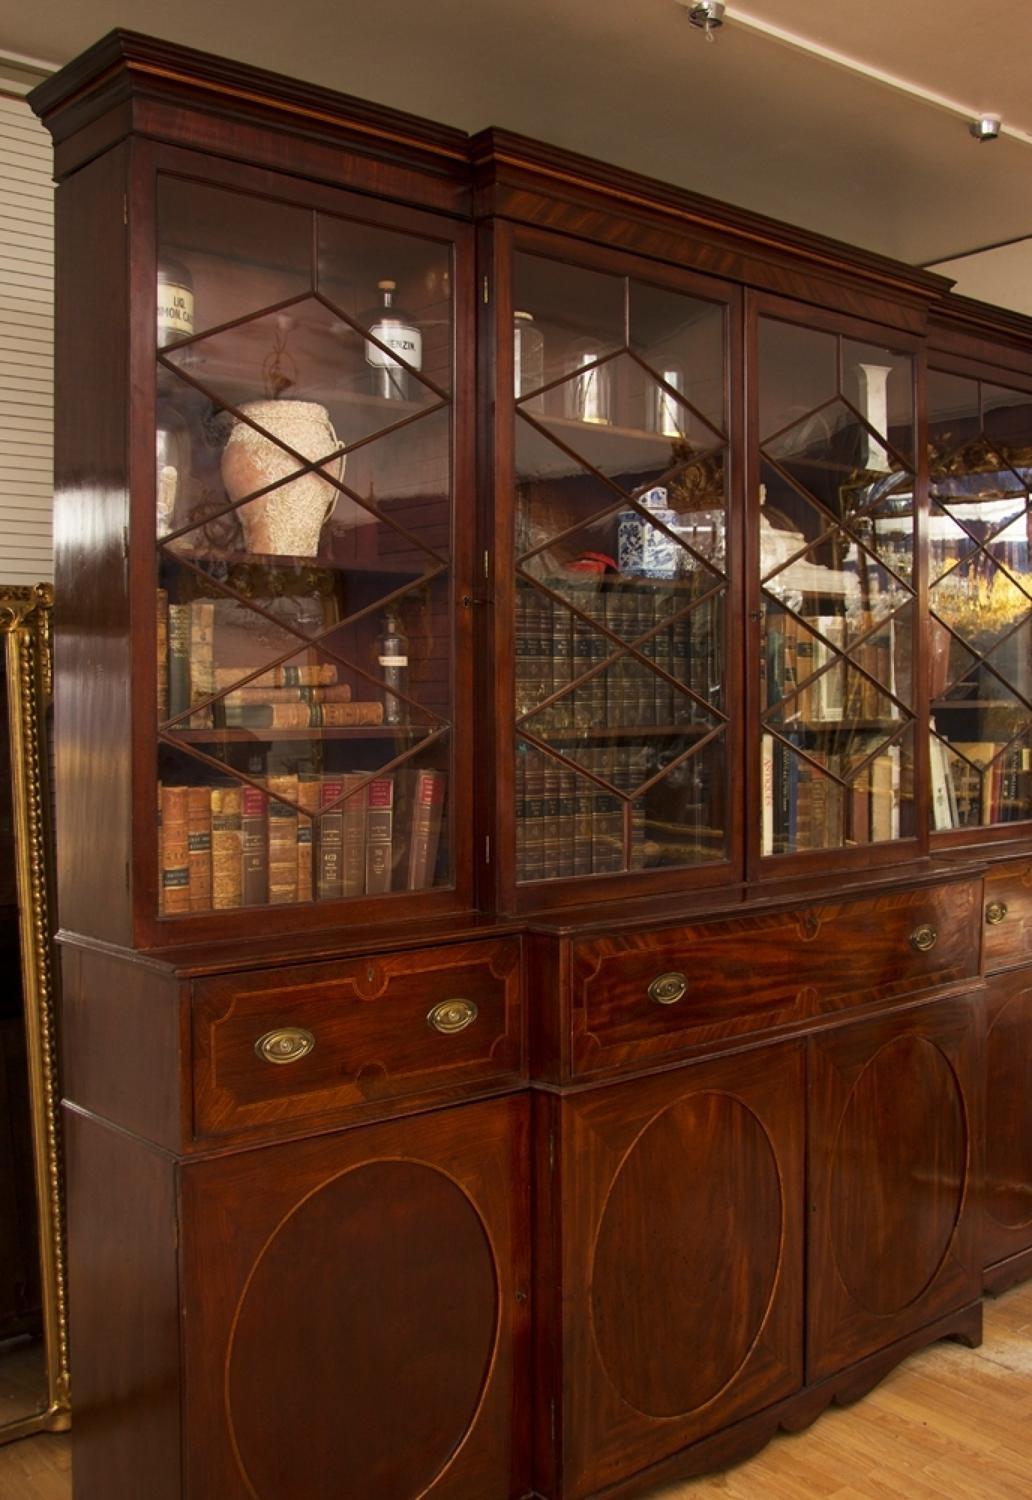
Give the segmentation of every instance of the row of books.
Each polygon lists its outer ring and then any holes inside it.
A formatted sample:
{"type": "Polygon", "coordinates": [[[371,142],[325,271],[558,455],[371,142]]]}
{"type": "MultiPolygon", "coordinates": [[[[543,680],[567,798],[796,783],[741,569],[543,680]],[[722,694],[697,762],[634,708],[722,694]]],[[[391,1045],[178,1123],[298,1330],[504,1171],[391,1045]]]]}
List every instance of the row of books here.
{"type": "Polygon", "coordinates": [[[900,837],[902,808],[913,798],[912,769],[899,744],[892,744],[860,770],[875,743],[857,743],[849,753],[834,756],[808,748],[806,758],[772,734],[763,734],[761,752],[761,848],[764,855],[783,854],[886,841],[900,837]]]}
{"type": "Polygon", "coordinates": [[[1032,749],[1023,745],[1006,746],[1003,742],[944,741],[933,735],[930,742],[931,799],[932,826],[936,829],[989,825],[1026,820],[1032,817],[1032,749]]]}
{"type": "Polygon", "coordinates": [[[711,784],[710,763],[695,756],[677,766],[639,798],[631,795],[661,769],[661,751],[653,744],[626,744],[578,752],[578,763],[609,785],[603,786],[546,755],[524,746],[517,751],[515,784],[518,882],[528,882],[680,864],[721,857],[725,833],[719,825],[722,787],[711,784]]]}
{"type": "MultiPolygon", "coordinates": [[[[891,619],[879,634],[852,649],[848,661],[843,657],[847,638],[847,621],[843,614],[815,615],[803,619],[786,612],[773,617],[767,625],[760,665],[762,702],[769,706],[787,699],[784,721],[811,724],[900,719],[900,707],[888,694],[896,692],[894,655],[895,629],[891,619]]],[[[873,627],[873,617],[867,612],[851,626],[849,637],[858,637],[873,627]]]]}
{"type": "Polygon", "coordinates": [[[262,787],[228,780],[212,785],[159,784],[159,911],[166,916],[239,907],[305,902],[428,888],[435,883],[445,798],[446,773],[432,769],[402,770],[366,781],[366,773],[268,775],[262,787]]]}
{"type": "MultiPolygon", "coordinates": [[[[619,651],[620,647],[589,622],[598,622],[626,642],[635,639],[666,619],[688,599],[657,581],[633,586],[626,581],[578,586],[565,579],[553,581],[553,586],[590,618],[583,620],[539,590],[522,581],[517,589],[515,631],[515,693],[517,718],[531,712],[547,698],[584,676],[619,651]]],[[[593,728],[665,725],[681,721],[688,701],[670,682],[630,656],[624,656],[559,700],[548,713],[551,729],[566,727],[574,734],[593,728]]],[[[706,700],[719,689],[723,679],[723,650],[719,626],[719,608],[709,602],[659,630],[638,649],[659,668],[706,700]]]]}
{"type": "Polygon", "coordinates": [[[223,695],[179,724],[192,729],[229,728],[259,729],[376,726],[384,723],[383,701],[353,701],[350,684],[340,681],[337,664],[328,662],[285,664],[252,676],[245,686],[234,687],[255,669],[243,664],[215,664],[216,611],[220,607],[214,600],[198,599],[185,603],[169,603],[166,590],[158,590],[157,661],[158,722],[181,718],[194,704],[201,704],[217,693],[223,695]]]}

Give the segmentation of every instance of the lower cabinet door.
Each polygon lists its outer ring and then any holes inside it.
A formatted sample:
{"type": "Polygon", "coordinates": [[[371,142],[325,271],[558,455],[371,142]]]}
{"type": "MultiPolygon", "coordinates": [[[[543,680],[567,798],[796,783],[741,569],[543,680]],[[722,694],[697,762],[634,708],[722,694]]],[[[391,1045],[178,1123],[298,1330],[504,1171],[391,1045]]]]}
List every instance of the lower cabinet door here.
{"type": "Polygon", "coordinates": [[[1032,1248],[1032,968],[1025,967],[990,978],[987,1002],[986,1071],[986,1127],[984,1261],[986,1268],[1032,1248]]]}
{"type": "MultiPolygon", "coordinates": [[[[554,1365],[540,1380],[557,1407],[555,1435],[537,1446],[541,1493],[585,1496],[666,1458],[711,1432],[798,1389],[802,1374],[802,1215],[804,1072],[803,1045],[787,1044],[688,1066],[660,1076],[603,1088],[552,1102],[551,1129],[558,1134],[550,1225],[537,1225],[541,1243],[560,1244],[561,1268],[541,1264],[538,1277],[539,1354],[554,1365]]],[[[549,1416],[542,1413],[538,1429],[548,1430],[549,1416]]]]}
{"type": "Polygon", "coordinates": [[[981,1287],[977,1202],[973,1190],[980,1172],[982,995],[945,999],[905,1012],[844,1026],[811,1040],[809,1114],[809,1223],[807,1376],[812,1381],[834,1373],[979,1298],[981,1287]]]}
{"type": "Polygon", "coordinates": [[[527,1493],[519,1377],[528,1331],[527,1098],[518,1096],[186,1165],[182,1173],[182,1245],[188,1495],[191,1500],[400,1500],[506,1500],[527,1493]]]}

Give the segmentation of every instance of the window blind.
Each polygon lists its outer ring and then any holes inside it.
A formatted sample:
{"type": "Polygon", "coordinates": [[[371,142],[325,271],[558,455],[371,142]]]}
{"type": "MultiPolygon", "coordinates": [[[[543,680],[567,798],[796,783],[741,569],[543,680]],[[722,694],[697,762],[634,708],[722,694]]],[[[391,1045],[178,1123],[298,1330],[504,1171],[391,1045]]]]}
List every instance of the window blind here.
{"type": "Polygon", "coordinates": [[[23,99],[0,93],[0,582],[30,583],[52,578],[53,403],[53,209],[51,139],[23,99]]]}

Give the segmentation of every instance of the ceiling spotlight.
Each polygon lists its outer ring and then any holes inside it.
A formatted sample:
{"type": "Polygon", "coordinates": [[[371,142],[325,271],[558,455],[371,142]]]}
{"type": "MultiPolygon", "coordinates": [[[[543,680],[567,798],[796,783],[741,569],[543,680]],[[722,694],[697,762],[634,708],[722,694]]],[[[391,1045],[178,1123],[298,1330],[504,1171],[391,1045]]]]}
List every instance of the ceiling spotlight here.
{"type": "Polygon", "coordinates": [[[688,11],[688,18],[692,25],[704,31],[708,40],[713,40],[712,33],[722,26],[724,14],[726,8],[724,0],[678,0],[688,11]]]}
{"type": "Polygon", "coordinates": [[[985,114],[972,121],[969,126],[970,134],[977,140],[981,142],[996,140],[999,136],[1001,129],[1001,121],[1000,116],[985,114]]]}

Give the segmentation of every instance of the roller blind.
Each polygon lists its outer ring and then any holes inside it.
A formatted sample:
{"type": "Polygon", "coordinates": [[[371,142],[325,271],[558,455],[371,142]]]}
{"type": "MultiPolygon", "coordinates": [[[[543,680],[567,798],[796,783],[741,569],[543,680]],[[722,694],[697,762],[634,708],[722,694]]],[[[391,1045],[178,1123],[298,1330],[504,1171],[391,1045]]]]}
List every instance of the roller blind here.
{"type": "Polygon", "coordinates": [[[0,582],[30,583],[52,578],[53,401],[53,209],[51,139],[23,100],[0,93],[0,582]]]}

